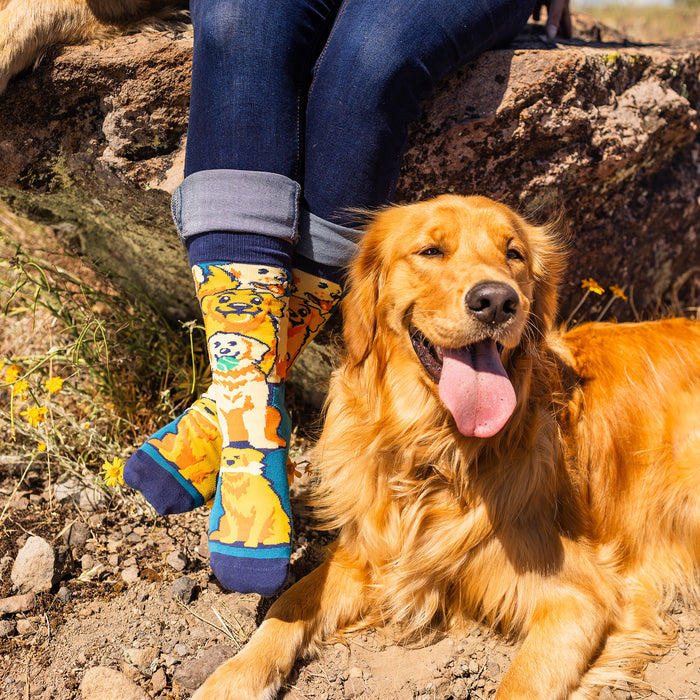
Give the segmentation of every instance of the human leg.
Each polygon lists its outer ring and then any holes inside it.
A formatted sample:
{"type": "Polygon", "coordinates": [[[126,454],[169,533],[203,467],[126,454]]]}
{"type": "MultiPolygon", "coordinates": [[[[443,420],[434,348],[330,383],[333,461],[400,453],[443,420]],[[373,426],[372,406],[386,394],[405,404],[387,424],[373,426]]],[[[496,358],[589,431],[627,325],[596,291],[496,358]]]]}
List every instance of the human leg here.
{"type": "Polygon", "coordinates": [[[346,225],[355,224],[350,210],[381,206],[392,200],[406,143],[408,125],[420,115],[420,104],[432,91],[438,81],[485,51],[505,44],[525,25],[534,5],[532,0],[345,0],[328,41],[315,67],[307,108],[304,197],[311,211],[323,219],[346,225]]]}
{"type": "Polygon", "coordinates": [[[320,0],[263,1],[191,2],[195,36],[192,101],[185,179],[173,200],[175,218],[187,248],[204,317],[213,378],[210,393],[218,421],[212,421],[212,403],[205,395],[186,415],[164,430],[170,443],[199,444],[195,475],[207,474],[200,487],[193,483],[186,459],[174,462],[167,457],[182,455],[189,450],[159,451],[163,435],[156,434],[126,463],[125,481],[143,492],[162,513],[186,510],[207,500],[219,466],[217,495],[210,519],[211,567],[226,588],[272,593],[285,579],[292,533],[285,465],[290,428],[284,405],[283,379],[286,373],[287,306],[290,294],[291,249],[298,225],[298,178],[301,94],[305,92],[320,33],[331,24],[333,3],[320,0]],[[219,446],[221,463],[213,461],[219,446]],[[202,430],[202,418],[208,419],[207,430],[202,430]]]}

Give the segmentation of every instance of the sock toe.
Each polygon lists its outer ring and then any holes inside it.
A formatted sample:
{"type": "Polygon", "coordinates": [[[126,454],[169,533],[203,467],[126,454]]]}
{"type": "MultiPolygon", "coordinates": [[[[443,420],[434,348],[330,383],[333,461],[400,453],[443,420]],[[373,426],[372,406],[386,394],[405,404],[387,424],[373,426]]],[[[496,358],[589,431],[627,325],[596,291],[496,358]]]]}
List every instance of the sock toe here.
{"type": "Polygon", "coordinates": [[[200,493],[188,482],[182,478],[178,478],[176,470],[155,451],[154,457],[146,453],[144,446],[133,454],[127,461],[124,468],[123,477],[126,484],[132,488],[139,490],[160,515],[188,512],[204,504],[204,500],[200,493]]]}
{"type": "Polygon", "coordinates": [[[242,593],[256,593],[268,597],[278,593],[287,579],[289,570],[289,557],[265,559],[254,557],[240,557],[218,552],[210,552],[210,566],[217,579],[225,589],[242,593]]]}

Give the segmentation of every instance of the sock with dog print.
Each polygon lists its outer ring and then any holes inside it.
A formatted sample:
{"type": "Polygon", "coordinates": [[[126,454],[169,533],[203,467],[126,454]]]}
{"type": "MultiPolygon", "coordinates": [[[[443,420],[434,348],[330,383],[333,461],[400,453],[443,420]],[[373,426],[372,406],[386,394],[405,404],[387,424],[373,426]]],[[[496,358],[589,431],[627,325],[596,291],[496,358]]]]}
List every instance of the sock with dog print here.
{"type": "MultiPolygon", "coordinates": [[[[216,492],[217,475],[221,462],[222,441],[214,398],[208,390],[177,418],[154,434],[128,460],[125,472],[127,482],[141,490],[146,498],[161,515],[185,512],[211,502],[216,492]]],[[[296,255],[292,272],[291,294],[289,298],[289,322],[283,374],[288,374],[297,358],[316,336],[337,307],[342,296],[339,268],[323,267],[296,255]]]]}
{"type": "Polygon", "coordinates": [[[289,372],[299,356],[317,335],[337,308],[343,295],[343,290],[341,281],[342,273],[340,269],[320,265],[297,255],[294,260],[295,265],[292,271],[292,290],[289,306],[289,325],[287,343],[286,372],[289,372]]]}
{"type": "Polygon", "coordinates": [[[210,516],[209,548],[211,568],[223,586],[231,590],[269,595],[276,591],[286,579],[291,548],[292,527],[287,476],[287,457],[291,426],[284,404],[283,361],[286,351],[289,276],[285,268],[247,264],[212,264],[195,264],[194,274],[204,319],[212,372],[212,393],[215,398],[222,439],[221,459],[215,499],[210,516]]]}

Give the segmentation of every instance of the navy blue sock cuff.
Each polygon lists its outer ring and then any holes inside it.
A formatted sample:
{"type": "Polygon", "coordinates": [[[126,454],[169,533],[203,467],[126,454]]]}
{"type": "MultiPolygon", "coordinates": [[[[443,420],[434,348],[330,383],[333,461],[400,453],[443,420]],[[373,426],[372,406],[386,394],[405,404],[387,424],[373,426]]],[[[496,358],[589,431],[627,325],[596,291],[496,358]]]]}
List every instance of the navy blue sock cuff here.
{"type": "Polygon", "coordinates": [[[295,253],[292,259],[292,267],[324,280],[332,282],[339,285],[344,286],[348,270],[344,267],[321,264],[302,255],[295,253]]]}
{"type": "Polygon", "coordinates": [[[262,264],[289,270],[291,266],[293,243],[286,239],[254,234],[215,231],[189,237],[184,240],[190,265],[219,262],[226,263],[239,263],[262,264]]]}

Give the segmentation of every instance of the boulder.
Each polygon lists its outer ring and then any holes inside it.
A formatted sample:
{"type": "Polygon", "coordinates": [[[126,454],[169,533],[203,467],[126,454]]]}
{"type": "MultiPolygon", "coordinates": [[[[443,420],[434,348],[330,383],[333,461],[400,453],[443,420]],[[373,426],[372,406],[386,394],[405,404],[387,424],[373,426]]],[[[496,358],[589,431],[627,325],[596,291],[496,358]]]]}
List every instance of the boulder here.
{"type": "MultiPolygon", "coordinates": [[[[669,45],[634,45],[579,15],[575,24],[577,39],[554,44],[546,40],[540,27],[532,26],[508,49],[489,52],[442,83],[425,106],[423,117],[412,126],[395,201],[412,201],[445,192],[480,193],[506,202],[542,221],[559,213],[570,235],[571,263],[561,292],[564,318],[582,297],[581,279],[593,277],[603,286],[618,285],[630,299],[605,309],[610,293],[581,308],[579,318],[611,313],[622,319],[670,310],[688,313],[698,302],[700,211],[700,116],[700,41],[669,45]]],[[[197,312],[186,259],[169,216],[169,196],[182,177],[192,45],[191,28],[118,37],[102,43],[54,50],[37,70],[16,80],[0,98],[0,202],[21,216],[52,226],[69,244],[128,286],[146,293],[170,319],[189,318],[197,312]]]]}

